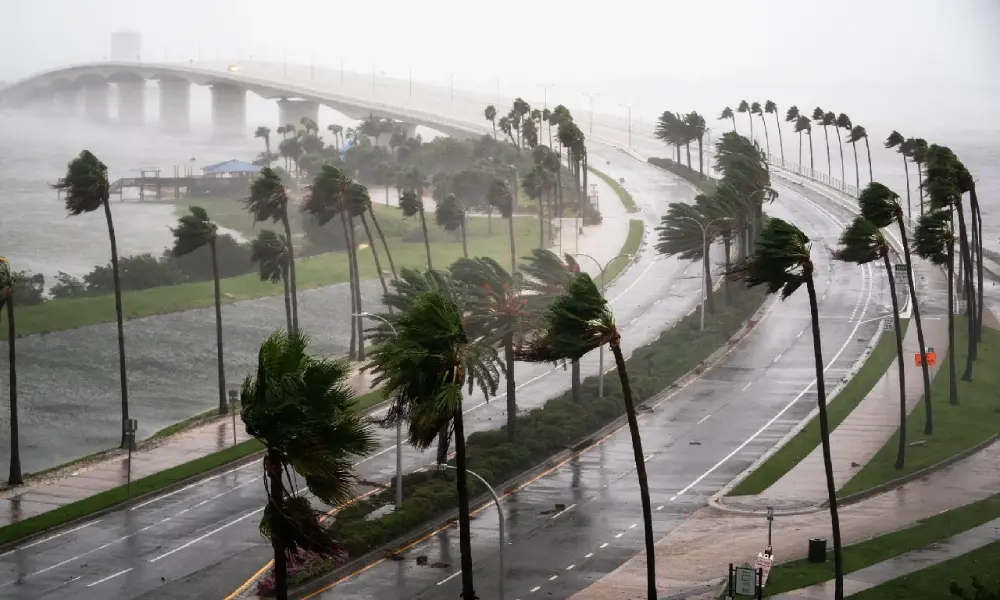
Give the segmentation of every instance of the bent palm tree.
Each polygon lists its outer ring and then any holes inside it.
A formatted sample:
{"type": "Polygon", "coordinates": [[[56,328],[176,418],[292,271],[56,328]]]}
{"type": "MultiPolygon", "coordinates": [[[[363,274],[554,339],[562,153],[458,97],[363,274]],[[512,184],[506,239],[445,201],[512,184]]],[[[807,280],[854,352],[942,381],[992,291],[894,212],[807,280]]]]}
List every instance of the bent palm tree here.
{"type": "Polygon", "coordinates": [[[957,376],[954,319],[954,251],[955,239],[952,223],[951,210],[933,210],[919,217],[914,233],[914,251],[920,256],[939,266],[946,265],[948,280],[949,391],[949,403],[956,406],[959,402],[957,383],[957,376]]]}
{"type": "Polygon", "coordinates": [[[288,278],[288,264],[290,260],[288,252],[288,241],[283,237],[271,230],[265,229],[259,232],[257,237],[251,242],[251,262],[258,266],[258,274],[261,281],[269,281],[273,283],[282,282],[286,321],[288,331],[294,331],[290,298],[290,288],[288,278]]]}
{"type": "Polygon", "coordinates": [[[754,140],[753,127],[753,121],[752,119],[753,115],[750,109],[750,105],[748,104],[746,100],[741,100],[736,110],[740,113],[747,114],[749,124],[750,128],[750,138],[752,142],[754,140]]]}
{"type": "Polygon", "coordinates": [[[795,131],[800,135],[800,161],[801,159],[801,138],[802,132],[806,133],[809,139],[810,161],[810,172],[814,171],[814,160],[812,139],[811,130],[812,130],[811,123],[808,117],[803,115],[798,117],[795,126],[795,131]]]}
{"type": "Polygon", "coordinates": [[[823,126],[824,130],[828,160],[828,175],[832,177],[832,165],[829,144],[828,129],[828,125],[832,124],[832,121],[828,123],[825,116],[826,114],[820,107],[816,107],[812,115],[813,121],[823,126]]]}
{"type": "MultiPolygon", "coordinates": [[[[511,272],[516,272],[516,256],[513,209],[516,205],[517,183],[512,185],[509,181],[497,175],[491,183],[487,193],[487,200],[489,204],[499,210],[503,219],[508,219],[511,263],[512,267],[511,272]]],[[[514,172],[515,180],[518,175],[514,172]]]]}
{"type": "Polygon", "coordinates": [[[911,202],[911,196],[908,166],[908,158],[912,152],[912,141],[905,139],[898,131],[893,130],[887,138],[884,144],[885,149],[890,149],[895,148],[897,152],[901,155],[903,159],[907,193],[907,217],[912,219],[911,202]]]}
{"type": "Polygon", "coordinates": [[[427,261],[427,268],[432,270],[433,268],[429,239],[425,216],[423,200],[416,191],[408,190],[400,195],[399,200],[399,204],[404,216],[409,217],[418,216],[423,234],[427,261]]]}
{"type": "Polygon", "coordinates": [[[497,112],[497,108],[491,104],[486,107],[484,111],[484,115],[487,120],[491,122],[493,130],[493,135],[495,141],[497,137],[496,134],[497,126],[496,122],[497,112]]]}
{"type": "MultiPolygon", "coordinates": [[[[785,121],[793,124],[793,127],[795,127],[801,115],[797,106],[793,105],[786,112],[785,121]]],[[[802,161],[802,145],[801,132],[799,132],[799,154],[798,163],[801,167],[802,161]]],[[[794,130],[798,133],[798,128],[794,130]]]]}
{"type": "Polygon", "coordinates": [[[17,382],[16,371],[16,335],[14,297],[14,287],[17,283],[15,274],[11,272],[9,263],[5,257],[0,257],[0,293],[3,297],[0,301],[0,310],[7,307],[7,333],[8,347],[10,426],[10,456],[8,485],[23,485],[19,449],[19,432],[17,382]]]}
{"type": "Polygon", "coordinates": [[[900,419],[897,454],[895,468],[902,469],[905,464],[907,410],[905,387],[905,367],[902,342],[902,332],[899,315],[899,307],[892,264],[889,254],[889,245],[880,228],[859,214],[843,232],[840,238],[840,247],[834,254],[836,259],[861,265],[881,260],[886,271],[892,305],[897,356],[900,403],[900,419]]]}
{"type": "MultiPolygon", "coordinates": [[[[265,150],[266,166],[270,166],[271,161],[270,140],[271,129],[267,127],[261,126],[256,129],[254,137],[263,139],[265,146],[265,150]]],[[[280,129],[278,133],[281,133],[280,129]]]]}
{"type": "Polygon", "coordinates": [[[764,108],[765,113],[773,114],[777,125],[779,138],[779,142],[781,153],[781,158],[784,162],[783,139],[780,126],[780,120],[778,117],[778,107],[772,100],[766,100],[764,108]]]}
{"type": "Polygon", "coordinates": [[[769,136],[766,123],[766,122],[762,108],[759,102],[753,102],[750,108],[750,113],[758,115],[762,122],[763,127],[764,127],[767,152],[770,156],[769,136]]]}
{"type": "MultiPolygon", "coordinates": [[[[853,144],[863,139],[865,142],[867,152],[870,176],[870,183],[873,183],[873,175],[870,150],[870,146],[868,140],[868,136],[865,128],[859,125],[854,125],[851,130],[847,141],[853,144]]],[[[856,165],[858,161],[855,159],[856,165]]]]}
{"type": "Polygon", "coordinates": [[[642,444],[630,382],[621,345],[621,335],[616,325],[614,316],[606,300],[588,275],[582,272],[573,278],[565,294],[556,298],[549,307],[544,316],[544,330],[517,350],[518,358],[531,362],[556,362],[564,360],[577,360],[589,352],[607,343],[613,353],[622,388],[640,491],[644,522],[647,576],[647,595],[649,600],[657,599],[653,532],[649,491],[642,444]]]}
{"type": "Polygon", "coordinates": [[[346,561],[346,550],[318,520],[309,499],[297,493],[295,487],[285,485],[291,469],[303,476],[309,492],[327,505],[340,506],[354,498],[356,477],[352,463],[378,448],[367,416],[357,410],[354,394],[347,380],[351,371],[345,362],[314,358],[306,354],[308,338],[300,332],[278,332],[271,335],[260,347],[256,372],[247,376],[241,390],[241,417],[248,433],[264,445],[263,469],[267,502],[260,524],[260,533],[270,540],[274,554],[275,593],[279,600],[287,599],[287,556],[301,550],[346,561]]]}
{"type": "Polygon", "coordinates": [[[837,137],[842,170],[842,175],[841,179],[846,187],[846,171],[843,152],[843,142],[840,131],[844,126],[845,122],[848,125],[846,129],[850,130],[850,121],[848,117],[842,113],[838,116],[834,116],[832,112],[829,115],[824,117],[824,119],[832,119],[832,123],[834,126],[837,137]]]}
{"type": "Polygon", "coordinates": [[[272,168],[267,167],[262,169],[258,177],[250,186],[250,194],[244,201],[244,205],[254,218],[254,223],[269,221],[282,224],[284,231],[284,239],[288,245],[289,269],[289,282],[291,303],[292,329],[298,329],[296,278],[296,272],[293,243],[288,214],[289,197],[287,191],[278,174],[272,168]]]}
{"type": "Polygon", "coordinates": [[[466,231],[466,213],[464,207],[454,194],[449,194],[440,202],[436,204],[435,211],[436,223],[447,231],[452,232],[458,231],[461,238],[464,258],[468,258],[468,253],[466,231]]]}
{"type": "Polygon", "coordinates": [[[179,218],[177,227],[171,229],[175,241],[171,250],[173,256],[181,257],[208,245],[210,252],[213,276],[216,325],[217,361],[219,392],[219,414],[224,416],[228,411],[224,361],[220,278],[217,251],[218,227],[209,217],[205,209],[197,206],[190,206],[188,214],[179,218]]]}
{"type": "Polygon", "coordinates": [[[727,106],[721,112],[717,120],[731,119],[733,127],[733,131],[736,131],[736,125],[734,112],[731,108],[727,106]]]}
{"type": "Polygon", "coordinates": [[[843,600],[844,576],[840,527],[830,445],[830,431],[826,403],[826,395],[817,297],[814,282],[814,265],[810,257],[811,246],[809,238],[796,227],[778,218],[772,218],[767,221],[758,240],[755,252],[737,271],[746,281],[748,287],[764,285],[770,294],[780,293],[785,300],[805,283],[808,293],[811,316],[820,433],[833,537],[835,572],[835,599],[843,600]]]}
{"type": "Polygon", "coordinates": [[[103,208],[107,225],[110,244],[118,340],[119,367],[121,402],[121,438],[120,447],[124,449],[127,442],[127,426],[129,419],[129,409],[120,274],[115,230],[109,201],[110,189],[106,165],[90,152],[85,150],[69,163],[66,173],[53,187],[64,193],[66,208],[70,216],[76,216],[103,208]]]}

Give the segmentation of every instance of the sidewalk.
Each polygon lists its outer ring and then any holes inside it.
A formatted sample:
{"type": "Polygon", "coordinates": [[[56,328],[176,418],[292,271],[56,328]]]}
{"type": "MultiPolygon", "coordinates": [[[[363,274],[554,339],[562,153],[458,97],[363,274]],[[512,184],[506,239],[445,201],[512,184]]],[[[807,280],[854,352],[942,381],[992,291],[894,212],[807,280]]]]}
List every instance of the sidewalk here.
{"type": "MultiPolygon", "coordinates": [[[[963,555],[1000,540],[1000,519],[996,519],[982,525],[935,543],[845,575],[844,586],[844,595],[849,596],[929,567],[963,555]]],[[[775,600],[825,600],[834,598],[834,581],[829,581],[775,596],[775,600]]],[[[943,589],[946,582],[942,582],[943,589]]]]}
{"type": "MultiPolygon", "coordinates": [[[[611,260],[623,252],[623,247],[628,236],[630,216],[617,194],[608,184],[594,174],[588,178],[588,183],[597,184],[598,194],[598,205],[603,221],[598,225],[583,226],[583,234],[578,234],[576,218],[564,218],[557,221],[550,250],[560,254],[559,235],[559,227],[562,232],[561,254],[587,254],[604,266],[611,260]]],[[[599,280],[601,270],[595,261],[583,256],[577,257],[581,270],[599,280]]],[[[635,213],[635,218],[641,218],[641,213],[635,213]]]]}
{"type": "MultiPolygon", "coordinates": [[[[664,599],[678,593],[687,598],[717,599],[716,588],[724,578],[730,563],[752,562],[767,542],[767,521],[762,517],[725,514],[714,508],[703,508],[655,545],[658,590],[664,599]]],[[[907,527],[921,519],[980,500],[1000,492],[1000,443],[996,443],[981,452],[921,480],[911,482],[897,489],[842,508],[840,512],[841,530],[844,546],[907,527]]],[[[776,517],[773,523],[773,549],[779,563],[804,557],[807,550],[807,539],[818,536],[831,539],[828,512],[820,512],[776,517]]],[[[626,600],[643,596],[646,587],[644,554],[640,553],[613,572],[574,596],[572,600],[626,600]]]]}
{"type": "MultiPolygon", "coordinates": [[[[0,526],[5,526],[55,509],[126,484],[128,475],[128,452],[116,450],[106,453],[95,459],[72,464],[24,485],[0,491],[0,526]]],[[[136,480],[223,450],[234,445],[232,421],[231,417],[217,420],[147,444],[132,454],[132,481],[136,480]]],[[[348,381],[359,395],[370,391],[370,376],[360,374],[356,368],[348,381]]],[[[249,439],[238,414],[236,420],[236,444],[249,439]]]]}

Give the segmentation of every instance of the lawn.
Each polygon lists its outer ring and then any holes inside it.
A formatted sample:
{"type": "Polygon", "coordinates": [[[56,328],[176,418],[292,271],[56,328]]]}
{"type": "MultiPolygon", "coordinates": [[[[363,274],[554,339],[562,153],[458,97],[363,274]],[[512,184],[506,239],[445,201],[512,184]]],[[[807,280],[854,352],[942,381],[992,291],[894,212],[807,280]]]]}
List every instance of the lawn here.
{"type": "Polygon", "coordinates": [[[995,542],[979,549],[936,565],[931,566],[851,596],[854,600],[939,600],[952,597],[948,589],[953,581],[968,592],[973,592],[971,581],[973,576],[989,590],[994,591],[1000,590],[1000,578],[997,565],[1000,564],[1000,542],[995,542]]]}
{"type": "MultiPolygon", "coordinates": [[[[113,295],[53,300],[37,306],[27,306],[18,310],[17,317],[18,334],[24,335],[76,328],[115,320],[113,295]]],[[[212,281],[123,292],[123,310],[127,320],[197,308],[211,307],[214,302],[212,281]]],[[[404,267],[423,267],[426,261],[424,246],[414,219],[403,220],[398,209],[383,208],[386,212],[380,222],[387,237],[397,269],[404,267]]],[[[296,260],[298,290],[304,290],[347,281],[348,267],[345,252],[334,252],[296,260]]],[[[491,256],[505,265],[509,264],[510,254],[506,222],[499,218],[493,219],[493,233],[489,235],[487,219],[470,217],[467,236],[470,256],[491,256]]],[[[281,294],[281,285],[260,281],[255,273],[222,279],[223,302],[228,303],[281,294]]],[[[437,268],[445,268],[462,255],[462,245],[455,235],[433,225],[433,215],[428,215],[433,265],[437,268]]],[[[538,219],[516,218],[515,245],[517,258],[527,255],[538,243],[538,219]]],[[[374,279],[377,275],[370,252],[359,252],[361,278],[374,279]]],[[[376,241],[383,268],[387,270],[388,265],[380,243],[376,241]]],[[[0,339],[6,339],[6,328],[2,329],[0,339]]]]}
{"type": "MultiPolygon", "coordinates": [[[[845,574],[856,571],[899,555],[939,541],[1000,517],[1000,493],[972,504],[941,513],[919,522],[908,528],[847,546],[843,549],[845,574]]],[[[769,577],[765,595],[773,595],[804,587],[832,579],[834,575],[832,558],[825,563],[809,563],[805,558],[774,566],[769,577]]],[[[939,585],[929,588],[934,594],[911,598],[948,598],[946,582],[943,587],[939,585]]],[[[866,596],[870,599],[892,596],[866,596]]],[[[979,570],[984,575],[987,570],[979,570]]]]}
{"type": "MultiPolygon", "coordinates": [[[[1000,361],[1000,332],[984,326],[972,382],[958,381],[959,406],[949,405],[948,392],[950,379],[947,362],[943,362],[932,383],[932,401],[934,432],[930,437],[923,435],[924,416],[922,410],[912,410],[907,421],[908,441],[911,445],[907,449],[905,467],[898,471],[894,467],[898,438],[895,434],[879,451],[838,493],[842,496],[867,490],[875,486],[931,466],[982,443],[1000,432],[1000,369],[996,368],[1000,361]],[[914,447],[913,442],[924,442],[914,447]]],[[[961,379],[967,353],[967,326],[965,317],[956,316],[956,348],[949,349],[949,353],[956,351],[957,373],[961,379]]]]}
{"type": "Polygon", "coordinates": [[[593,167],[588,167],[590,171],[599,177],[613,189],[622,201],[626,209],[630,213],[636,213],[640,210],[629,192],[622,187],[615,179],[593,167]]]}
{"type": "MultiPolygon", "coordinates": [[[[895,337],[886,331],[881,337],[877,345],[857,373],[828,404],[828,415],[831,432],[839,426],[867,395],[892,364],[896,356],[895,337]]],[[[730,496],[752,495],[762,493],[813,451],[820,443],[818,418],[814,417],[803,429],[729,492],[730,496]]],[[[900,320],[904,336],[909,320],[900,320]]],[[[923,427],[921,422],[919,430],[923,427]]]]}

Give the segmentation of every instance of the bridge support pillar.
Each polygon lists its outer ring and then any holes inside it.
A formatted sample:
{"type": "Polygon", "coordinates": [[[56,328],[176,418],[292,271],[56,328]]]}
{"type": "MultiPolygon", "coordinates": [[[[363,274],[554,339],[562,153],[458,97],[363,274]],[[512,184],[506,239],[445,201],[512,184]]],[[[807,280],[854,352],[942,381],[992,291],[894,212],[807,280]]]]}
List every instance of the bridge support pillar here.
{"type": "Polygon", "coordinates": [[[211,86],[212,100],[212,115],[214,134],[214,138],[225,138],[244,137],[246,133],[246,88],[225,84],[215,84],[211,86]]]}
{"type": "Polygon", "coordinates": [[[79,111],[79,90],[76,88],[58,88],[53,91],[54,107],[57,112],[64,116],[76,116],[79,111]]]}
{"type": "Polygon", "coordinates": [[[279,126],[284,126],[288,124],[293,124],[297,128],[301,127],[301,119],[306,118],[318,123],[319,107],[319,103],[305,100],[292,100],[285,98],[278,100],[279,112],[279,126]]]}
{"type": "Polygon", "coordinates": [[[87,119],[98,122],[106,122],[108,119],[108,96],[109,84],[106,82],[91,82],[84,86],[84,94],[85,114],[87,119]]]}
{"type": "Polygon", "coordinates": [[[146,80],[137,78],[118,81],[118,119],[121,124],[133,126],[143,126],[145,119],[145,94],[146,80]]]}
{"type": "Polygon", "coordinates": [[[163,131],[169,133],[187,133],[190,129],[190,82],[177,79],[162,79],[158,81],[160,97],[160,126],[163,131]]]}

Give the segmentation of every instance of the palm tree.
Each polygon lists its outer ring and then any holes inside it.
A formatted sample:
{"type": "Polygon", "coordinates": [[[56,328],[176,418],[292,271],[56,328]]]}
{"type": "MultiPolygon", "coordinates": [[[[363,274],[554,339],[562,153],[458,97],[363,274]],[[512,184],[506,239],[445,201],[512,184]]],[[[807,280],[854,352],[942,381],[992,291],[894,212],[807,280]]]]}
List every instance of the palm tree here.
{"type": "Polygon", "coordinates": [[[843,600],[844,574],[840,527],[830,445],[830,430],[826,404],[826,397],[817,294],[814,283],[814,265],[811,259],[811,244],[809,238],[795,226],[779,218],[772,217],[766,222],[757,243],[755,253],[737,271],[745,278],[748,288],[764,284],[769,294],[780,293],[785,300],[805,283],[808,293],[811,317],[821,442],[826,480],[833,538],[835,571],[835,599],[843,600]]]}
{"type": "Polygon", "coordinates": [[[486,119],[491,122],[493,129],[493,135],[495,141],[497,137],[496,132],[497,127],[496,123],[497,111],[494,105],[491,104],[486,107],[484,111],[484,115],[486,119]]]}
{"type": "Polygon", "coordinates": [[[533,200],[537,200],[538,206],[539,228],[539,248],[545,248],[544,237],[544,206],[543,201],[548,183],[547,173],[542,166],[536,164],[534,168],[526,174],[521,183],[524,192],[533,200]]]}
{"type": "Polygon", "coordinates": [[[309,499],[296,491],[296,486],[285,486],[292,470],[303,476],[309,492],[325,504],[333,506],[343,505],[354,497],[357,478],[352,466],[356,460],[373,452],[378,446],[368,418],[357,409],[354,394],[347,381],[351,370],[345,362],[311,357],[306,352],[308,339],[303,333],[278,331],[267,338],[259,350],[256,372],[247,376],[241,390],[241,417],[248,433],[265,447],[263,462],[267,502],[260,524],[261,534],[270,539],[274,555],[275,594],[279,600],[287,600],[287,556],[299,549],[323,556],[346,559],[346,550],[319,521],[309,499]]]}
{"type": "Polygon", "coordinates": [[[769,137],[766,122],[764,118],[764,114],[761,106],[759,102],[753,102],[750,108],[750,113],[758,115],[760,118],[764,127],[765,133],[765,137],[767,152],[770,156],[769,137]]]}
{"type": "Polygon", "coordinates": [[[121,289],[117,243],[109,200],[110,188],[106,165],[88,150],[83,150],[80,155],[69,163],[66,173],[53,187],[64,193],[65,206],[70,216],[76,216],[103,208],[107,225],[110,245],[118,340],[119,367],[121,402],[121,438],[120,447],[125,449],[127,441],[127,425],[129,421],[128,386],[127,381],[121,289]]]}
{"type": "Polygon", "coordinates": [[[721,112],[717,120],[732,119],[733,131],[736,131],[736,127],[735,116],[733,110],[727,105],[721,112]]]}
{"type": "Polygon", "coordinates": [[[908,162],[907,158],[910,153],[910,144],[898,131],[893,130],[884,143],[884,147],[887,149],[895,148],[899,154],[903,156],[905,179],[906,177],[907,197],[907,216],[911,218],[911,204],[910,185],[908,169],[908,162]]]}
{"type": "MultiPolygon", "coordinates": [[[[912,262],[907,235],[907,229],[899,196],[889,188],[878,182],[874,182],[865,188],[859,196],[859,205],[861,216],[879,228],[884,228],[895,222],[899,229],[904,253],[911,307],[916,328],[919,348],[922,356],[926,353],[919,303],[917,299],[912,267],[912,262]]],[[[922,370],[924,393],[925,423],[924,433],[929,436],[933,430],[933,421],[931,399],[931,380],[926,360],[922,365],[922,370]]]]}
{"type": "Polygon", "coordinates": [[[21,469],[19,449],[19,425],[17,399],[16,354],[16,335],[14,300],[14,287],[17,283],[15,274],[11,272],[9,263],[5,257],[0,257],[0,292],[2,296],[0,303],[0,312],[6,305],[7,311],[8,365],[9,369],[10,427],[10,457],[8,485],[23,485],[23,480],[21,469]]]}
{"type": "Polygon", "coordinates": [[[294,331],[293,324],[289,282],[288,278],[289,266],[288,241],[283,237],[271,230],[263,229],[251,243],[251,262],[258,265],[258,274],[261,281],[269,281],[273,283],[282,282],[285,308],[286,324],[289,332],[294,331]]]}
{"type": "Polygon", "coordinates": [[[774,102],[770,100],[766,100],[764,108],[764,111],[769,114],[773,114],[777,125],[779,136],[779,142],[782,161],[784,161],[783,144],[783,139],[780,126],[780,120],[778,117],[778,108],[774,102]]]}
{"type": "Polygon", "coordinates": [[[270,144],[270,137],[271,131],[269,127],[261,126],[256,129],[254,136],[256,138],[262,138],[265,144],[265,156],[267,161],[266,166],[270,166],[271,159],[270,144]]]}
{"type": "Polygon", "coordinates": [[[297,330],[298,326],[296,272],[293,243],[288,214],[289,199],[287,190],[276,172],[269,167],[265,167],[250,186],[250,194],[244,201],[244,205],[254,218],[254,223],[269,221],[282,224],[284,231],[284,239],[288,245],[288,262],[292,321],[291,330],[297,330]]]}
{"type": "Polygon", "coordinates": [[[442,201],[437,203],[435,209],[435,216],[437,224],[447,231],[451,232],[458,231],[461,238],[464,258],[468,258],[468,253],[466,231],[466,213],[463,205],[454,194],[448,194],[442,201]]]}
{"type": "Polygon", "coordinates": [[[468,333],[463,322],[463,312],[455,295],[449,290],[436,289],[418,294],[406,311],[392,320],[396,334],[373,348],[368,368],[374,375],[373,386],[381,388],[391,403],[383,424],[391,426],[404,421],[408,426],[409,443],[422,450],[430,446],[438,436],[438,432],[452,422],[454,426],[462,583],[462,598],[475,598],[471,549],[470,515],[467,479],[467,463],[462,405],[464,386],[481,389],[487,399],[496,394],[503,367],[494,346],[468,333]]]}
{"type": "Polygon", "coordinates": [[[745,100],[741,100],[737,108],[737,112],[747,114],[750,127],[750,139],[753,140],[754,138],[753,131],[753,127],[752,114],[750,110],[750,106],[745,100]]]}
{"type": "Polygon", "coordinates": [[[399,200],[399,204],[404,216],[408,217],[419,216],[419,219],[423,233],[428,269],[433,269],[431,253],[429,242],[428,232],[425,219],[423,199],[414,190],[407,190],[400,195],[399,200]]]}
{"type": "MultiPolygon", "coordinates": [[[[687,132],[690,138],[696,139],[698,143],[699,165],[699,174],[704,176],[704,166],[703,139],[706,132],[706,122],[704,118],[696,112],[692,112],[685,115],[685,123],[687,126],[687,132]]],[[[688,157],[691,157],[689,152],[688,157]]]]}
{"type": "Polygon", "coordinates": [[[649,600],[657,599],[654,546],[650,498],[643,450],[633,397],[621,344],[621,335],[616,325],[614,316],[606,300],[588,275],[580,272],[572,280],[565,294],[555,299],[544,314],[544,330],[517,350],[517,357],[528,362],[556,362],[566,360],[575,360],[607,343],[613,353],[622,389],[635,460],[644,520],[647,575],[647,595],[649,600]]]}
{"type": "Polygon", "coordinates": [[[919,217],[914,233],[914,252],[938,266],[947,265],[948,288],[949,384],[949,404],[954,405],[959,404],[957,385],[956,355],[954,317],[954,252],[955,238],[952,223],[952,210],[933,209],[919,217]]]}
{"type": "Polygon", "coordinates": [[[818,124],[822,125],[824,129],[828,159],[828,175],[832,176],[832,165],[829,146],[828,130],[827,128],[832,122],[828,123],[825,117],[826,113],[819,107],[816,107],[812,115],[812,119],[818,124]]]}
{"type": "MultiPolygon", "coordinates": [[[[508,180],[500,176],[494,176],[487,195],[488,203],[499,210],[502,217],[508,220],[511,263],[511,273],[516,272],[516,256],[513,209],[516,204],[517,184],[512,185],[508,180]]],[[[512,166],[513,175],[516,181],[517,175],[516,170],[512,166]]]]}
{"type": "Polygon", "coordinates": [[[853,139],[854,127],[849,117],[843,113],[839,113],[836,123],[839,137],[839,130],[842,129],[848,131],[847,142],[852,144],[854,159],[856,178],[856,186],[860,192],[860,179],[856,143],[861,138],[853,139]]]}
{"type": "Polygon", "coordinates": [[[695,205],[680,203],[670,203],[667,214],[662,217],[661,224],[656,228],[658,239],[655,247],[658,252],[666,256],[678,255],[683,260],[702,260],[705,292],[705,305],[708,312],[714,312],[715,308],[710,263],[710,247],[717,233],[708,216],[697,208],[711,202],[710,197],[700,194],[695,197],[695,205]]]}
{"type": "Polygon", "coordinates": [[[900,420],[897,453],[895,464],[897,471],[905,466],[907,406],[905,388],[905,370],[899,309],[892,263],[889,253],[889,244],[879,227],[859,214],[842,233],[840,239],[840,248],[834,253],[834,257],[840,260],[861,265],[881,260],[886,272],[892,305],[897,356],[900,402],[900,420]]]}
{"type": "Polygon", "coordinates": [[[854,125],[851,130],[847,141],[853,144],[862,139],[864,139],[868,156],[869,169],[870,175],[870,183],[873,182],[873,175],[870,150],[870,146],[868,140],[868,136],[865,128],[859,125],[854,125]]]}
{"type": "Polygon", "coordinates": [[[928,143],[923,138],[908,138],[911,150],[911,157],[917,168],[918,180],[918,192],[920,200],[920,214],[923,215],[925,211],[924,206],[924,201],[925,193],[923,183],[923,165],[926,161],[926,154],[928,147],[928,143]]]}
{"type": "Polygon", "coordinates": [[[383,292],[387,293],[388,289],[385,280],[381,263],[368,222],[367,216],[371,216],[373,224],[385,250],[390,266],[390,273],[395,279],[395,268],[388,245],[376,218],[368,189],[362,184],[352,181],[346,187],[346,202],[350,217],[359,217],[363,226],[378,274],[383,292]]]}
{"type": "Polygon", "coordinates": [[[337,149],[341,150],[343,146],[342,140],[343,126],[335,124],[331,124],[327,126],[327,130],[334,136],[334,143],[337,149]]]}
{"type": "Polygon", "coordinates": [[[171,251],[173,256],[178,257],[191,253],[206,245],[210,251],[213,275],[216,327],[218,381],[219,387],[219,414],[224,416],[228,411],[224,362],[220,280],[217,250],[218,226],[209,217],[205,209],[197,206],[191,206],[188,213],[179,218],[177,228],[171,228],[174,239],[174,243],[171,251]]]}
{"type": "Polygon", "coordinates": [[[514,368],[514,354],[515,342],[523,336],[525,331],[525,322],[528,316],[527,303],[523,288],[523,278],[517,273],[510,273],[490,257],[479,257],[472,259],[464,258],[456,261],[450,268],[452,280],[461,286],[461,292],[465,302],[466,325],[470,330],[483,333],[485,339],[503,347],[506,380],[507,438],[512,442],[516,439],[516,422],[517,410],[514,368]]]}
{"type": "Polygon", "coordinates": [[[800,115],[795,124],[795,132],[799,133],[800,141],[800,163],[801,161],[801,143],[802,139],[801,137],[802,131],[806,133],[809,139],[810,159],[810,171],[814,170],[813,148],[811,132],[811,123],[808,117],[800,115]]]}

